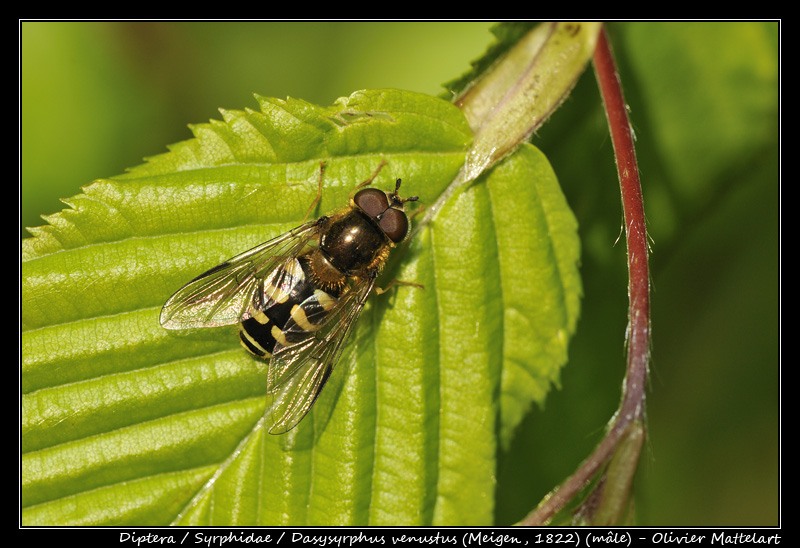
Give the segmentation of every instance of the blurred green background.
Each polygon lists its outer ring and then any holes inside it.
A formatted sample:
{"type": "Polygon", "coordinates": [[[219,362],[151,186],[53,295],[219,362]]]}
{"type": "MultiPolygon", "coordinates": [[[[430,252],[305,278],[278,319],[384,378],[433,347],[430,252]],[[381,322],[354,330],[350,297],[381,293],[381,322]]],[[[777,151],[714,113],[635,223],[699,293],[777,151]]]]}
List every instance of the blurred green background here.
{"type": "MultiPolygon", "coordinates": [[[[777,23],[614,23],[609,26],[636,134],[652,248],[653,361],[648,406],[649,439],[637,477],[636,518],[641,525],[778,525],[780,506],[780,272],[779,27],[777,23]]],[[[23,227],[43,224],[38,216],[62,209],[59,199],[73,195],[93,179],[117,174],[191,135],[186,125],[221,118],[216,108],[256,108],[252,93],[280,97],[292,96],[325,105],[360,88],[398,87],[432,94],[442,93],[441,84],[462,74],[493,40],[484,22],[127,23],[23,22],[21,26],[21,151],[20,222],[22,238],[29,236],[23,227]]],[[[501,455],[498,473],[497,521],[502,524],[516,522],[593,449],[618,403],[625,356],[626,296],[625,249],[618,187],[605,120],[593,75],[589,69],[567,101],[531,140],[549,156],[582,227],[584,300],[579,330],[570,347],[570,363],[544,409],[535,409],[524,422],[512,447],[501,455]]]]}

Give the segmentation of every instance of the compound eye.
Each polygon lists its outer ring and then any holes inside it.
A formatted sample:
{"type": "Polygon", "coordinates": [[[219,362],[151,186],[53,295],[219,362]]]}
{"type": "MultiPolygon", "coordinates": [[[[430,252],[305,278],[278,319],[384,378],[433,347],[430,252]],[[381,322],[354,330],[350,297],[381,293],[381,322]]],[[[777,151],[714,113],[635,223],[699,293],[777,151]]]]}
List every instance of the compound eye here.
{"type": "Polygon", "coordinates": [[[391,208],[387,209],[379,221],[379,225],[385,234],[395,243],[401,242],[405,237],[408,231],[409,223],[407,215],[401,210],[391,208]]]}
{"type": "Polygon", "coordinates": [[[356,205],[362,209],[367,215],[374,218],[386,211],[389,205],[386,193],[377,189],[365,189],[356,193],[353,199],[356,205]]]}

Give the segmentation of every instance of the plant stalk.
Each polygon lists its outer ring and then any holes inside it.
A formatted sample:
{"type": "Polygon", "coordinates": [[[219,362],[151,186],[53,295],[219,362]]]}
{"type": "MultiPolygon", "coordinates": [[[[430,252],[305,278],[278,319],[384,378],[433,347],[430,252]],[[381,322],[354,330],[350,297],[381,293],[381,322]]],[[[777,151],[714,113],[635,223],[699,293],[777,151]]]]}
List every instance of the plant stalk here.
{"type": "Polygon", "coordinates": [[[635,467],[645,433],[644,425],[645,393],[650,351],[650,330],[648,248],[642,194],[635,152],[633,135],[616,65],[605,28],[600,31],[593,57],[595,72],[606,112],[613,144],[618,172],[623,208],[628,256],[629,286],[629,318],[627,347],[628,351],[626,372],[620,406],[610,423],[607,434],[594,451],[565,482],[545,497],[538,507],[522,521],[520,525],[544,525],[584,488],[611,459],[631,432],[636,432],[633,456],[626,459],[630,466],[635,467]]]}

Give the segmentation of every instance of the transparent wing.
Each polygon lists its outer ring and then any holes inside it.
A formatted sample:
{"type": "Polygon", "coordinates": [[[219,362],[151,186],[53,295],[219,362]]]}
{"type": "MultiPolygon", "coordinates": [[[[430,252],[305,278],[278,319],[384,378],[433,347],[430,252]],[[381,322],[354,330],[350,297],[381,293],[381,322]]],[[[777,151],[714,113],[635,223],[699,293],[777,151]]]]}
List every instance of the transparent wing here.
{"type": "Polygon", "coordinates": [[[291,276],[294,271],[290,263],[319,232],[321,221],[317,220],[302,225],[275,238],[234,257],[202,274],[184,286],[168,299],[161,311],[160,322],[165,329],[184,329],[221,326],[235,324],[249,317],[253,311],[265,308],[276,288],[291,287],[291,279],[282,279],[291,276]]]}
{"type": "Polygon", "coordinates": [[[374,277],[358,278],[351,289],[341,296],[333,309],[329,311],[316,330],[307,332],[290,319],[284,329],[287,337],[297,341],[286,346],[276,345],[270,364],[268,376],[268,405],[266,413],[273,426],[268,430],[272,434],[279,434],[289,431],[303,419],[315,402],[338,360],[354,324],[358,319],[375,282],[374,277]]]}

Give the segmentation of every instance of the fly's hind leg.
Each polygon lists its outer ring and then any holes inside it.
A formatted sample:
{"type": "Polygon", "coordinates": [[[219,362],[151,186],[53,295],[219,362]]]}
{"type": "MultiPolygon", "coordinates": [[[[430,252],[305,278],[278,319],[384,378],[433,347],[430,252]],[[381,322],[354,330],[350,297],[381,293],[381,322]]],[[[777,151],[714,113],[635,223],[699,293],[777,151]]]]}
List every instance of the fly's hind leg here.
{"type": "Polygon", "coordinates": [[[375,287],[375,290],[378,295],[385,293],[394,285],[400,285],[409,286],[424,290],[424,286],[416,283],[403,281],[395,279],[392,279],[389,283],[385,288],[375,287]]]}

